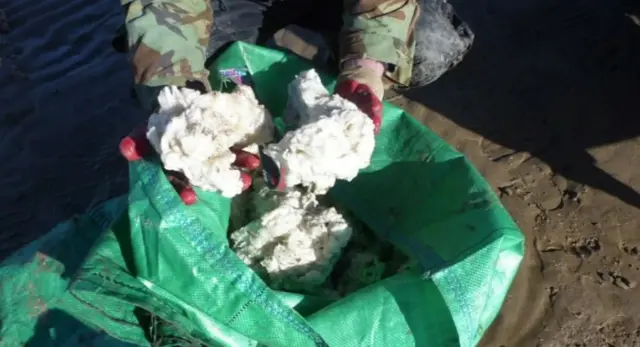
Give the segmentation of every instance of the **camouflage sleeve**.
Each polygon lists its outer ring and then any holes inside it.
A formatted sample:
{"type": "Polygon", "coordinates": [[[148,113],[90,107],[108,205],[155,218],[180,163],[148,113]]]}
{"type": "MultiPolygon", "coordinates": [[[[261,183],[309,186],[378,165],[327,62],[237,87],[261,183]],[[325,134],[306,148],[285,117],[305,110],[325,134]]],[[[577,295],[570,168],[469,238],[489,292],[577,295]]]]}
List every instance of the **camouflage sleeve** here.
{"type": "Polygon", "coordinates": [[[387,68],[385,75],[392,83],[406,86],[410,83],[415,46],[414,29],[420,10],[417,0],[344,0],[344,26],[341,34],[340,47],[341,63],[356,58],[363,58],[376,60],[386,64],[387,68]]]}
{"type": "Polygon", "coordinates": [[[185,86],[192,83],[206,90],[210,90],[210,85],[208,79],[208,72],[205,68],[206,51],[213,19],[213,13],[209,0],[120,0],[126,11],[126,25],[129,53],[135,82],[138,86],[147,87],[158,87],[168,85],[185,86]]]}

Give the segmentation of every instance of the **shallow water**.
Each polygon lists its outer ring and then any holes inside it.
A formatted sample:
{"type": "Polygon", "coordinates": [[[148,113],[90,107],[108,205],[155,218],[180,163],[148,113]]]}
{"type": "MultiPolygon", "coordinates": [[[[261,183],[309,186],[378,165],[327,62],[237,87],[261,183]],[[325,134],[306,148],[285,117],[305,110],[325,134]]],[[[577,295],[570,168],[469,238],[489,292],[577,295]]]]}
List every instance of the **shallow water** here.
{"type": "Polygon", "coordinates": [[[120,138],[143,119],[132,97],[132,79],[126,56],[112,49],[111,40],[118,27],[123,23],[124,16],[118,0],[100,0],[87,7],[87,1],[73,0],[1,0],[0,8],[0,100],[0,191],[0,259],[5,258],[14,250],[45,233],[58,223],[108,198],[125,192],[127,175],[125,162],[118,156],[117,145],[120,138]]]}

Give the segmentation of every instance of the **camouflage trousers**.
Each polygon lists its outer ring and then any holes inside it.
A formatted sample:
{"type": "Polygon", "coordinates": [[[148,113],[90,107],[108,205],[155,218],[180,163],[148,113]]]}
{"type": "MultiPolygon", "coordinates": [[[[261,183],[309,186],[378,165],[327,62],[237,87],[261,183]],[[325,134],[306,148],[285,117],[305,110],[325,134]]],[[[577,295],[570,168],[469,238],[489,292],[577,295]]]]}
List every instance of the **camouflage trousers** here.
{"type": "MultiPolygon", "coordinates": [[[[274,34],[279,30],[288,26],[300,37],[313,44],[322,46],[329,51],[324,62],[337,69],[338,34],[342,26],[342,0],[328,0],[321,1],[305,0],[281,1],[229,0],[213,0],[214,22],[207,51],[207,58],[214,58],[229,44],[234,41],[243,41],[266,46],[274,34]],[[322,41],[317,40],[318,35],[310,35],[306,30],[320,35],[322,41]]],[[[423,86],[435,80],[462,60],[471,46],[474,36],[468,25],[457,16],[450,5],[442,0],[417,0],[421,8],[421,14],[416,25],[416,47],[410,87],[423,86]],[[443,57],[437,61],[433,57],[443,57]]]]}
{"type": "MultiPolygon", "coordinates": [[[[127,7],[127,30],[140,30],[129,35],[128,49],[133,68],[138,98],[145,108],[152,109],[159,89],[164,85],[191,85],[204,90],[208,89],[208,77],[205,59],[214,59],[230,42],[241,41],[263,45],[267,44],[278,30],[291,25],[319,34],[323,45],[329,53],[327,57],[336,57],[339,44],[338,39],[342,24],[342,0],[213,0],[206,6],[201,8],[199,0],[192,2],[200,7],[190,9],[189,17],[179,12],[183,8],[174,7],[168,2],[159,7],[153,7],[150,14],[136,8],[149,0],[121,0],[127,7]],[[158,69],[158,66],[174,66],[170,71],[158,69]],[[152,38],[137,40],[144,36],[152,38]],[[203,44],[202,39],[209,41],[203,44]],[[153,75],[148,71],[156,71],[153,75]]],[[[435,80],[462,60],[472,43],[473,35],[468,26],[457,17],[450,5],[443,0],[418,0],[421,10],[415,29],[416,43],[410,87],[422,86],[435,80]]],[[[327,59],[325,63],[337,69],[337,59],[327,59]]]]}

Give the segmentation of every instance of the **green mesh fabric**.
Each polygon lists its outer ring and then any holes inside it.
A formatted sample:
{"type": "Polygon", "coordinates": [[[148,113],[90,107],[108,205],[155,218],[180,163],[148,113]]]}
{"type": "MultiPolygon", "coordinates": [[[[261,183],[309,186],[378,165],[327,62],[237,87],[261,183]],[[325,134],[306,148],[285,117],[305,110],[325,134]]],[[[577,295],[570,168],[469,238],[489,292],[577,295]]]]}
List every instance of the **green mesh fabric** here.
{"type": "MultiPolygon", "coordinates": [[[[4,346],[110,346],[150,345],[163,346],[337,346],[427,346],[475,346],[498,312],[523,256],[523,236],[482,177],[463,156],[400,109],[385,103],[384,122],[370,166],[351,182],[341,182],[330,192],[333,198],[369,226],[381,238],[387,239],[413,258],[419,266],[369,286],[337,301],[271,290],[230,251],[226,235],[231,201],[215,193],[199,192],[200,201],[191,207],[184,206],[163,175],[158,162],[140,162],[130,165],[130,195],[112,200],[85,215],[62,224],[2,263],[0,271],[0,344],[4,346]]],[[[277,51],[236,42],[211,67],[213,85],[223,89],[225,80],[216,72],[242,69],[250,73],[258,98],[278,117],[286,104],[286,86],[298,72],[311,67],[306,62],[277,51]]],[[[333,77],[322,75],[324,82],[333,89],[333,77]]]]}

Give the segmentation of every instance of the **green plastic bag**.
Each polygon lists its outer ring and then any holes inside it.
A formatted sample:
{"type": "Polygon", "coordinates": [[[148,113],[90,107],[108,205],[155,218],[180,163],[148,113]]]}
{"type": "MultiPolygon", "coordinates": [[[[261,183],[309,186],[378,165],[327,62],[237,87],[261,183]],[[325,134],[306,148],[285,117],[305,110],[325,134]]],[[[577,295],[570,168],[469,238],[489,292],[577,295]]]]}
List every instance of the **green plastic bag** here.
{"type": "MultiPolygon", "coordinates": [[[[130,164],[130,196],[114,199],[78,218],[59,225],[46,236],[13,255],[0,267],[0,346],[110,346],[153,345],[270,346],[382,346],[475,346],[498,312],[523,256],[523,236],[486,182],[463,156],[399,108],[385,103],[384,122],[370,166],[352,182],[339,182],[331,191],[332,198],[345,206],[382,239],[387,239],[411,256],[420,266],[385,279],[338,300],[272,290],[236,257],[226,241],[231,201],[215,193],[198,191],[200,201],[192,206],[184,206],[155,161],[130,164]]],[[[281,115],[286,103],[286,86],[298,72],[310,68],[308,63],[284,53],[243,43],[235,43],[212,66],[212,85],[222,88],[230,72],[250,74],[258,97],[275,116],[281,115]]],[[[328,87],[333,89],[333,79],[323,76],[328,87]]]]}

